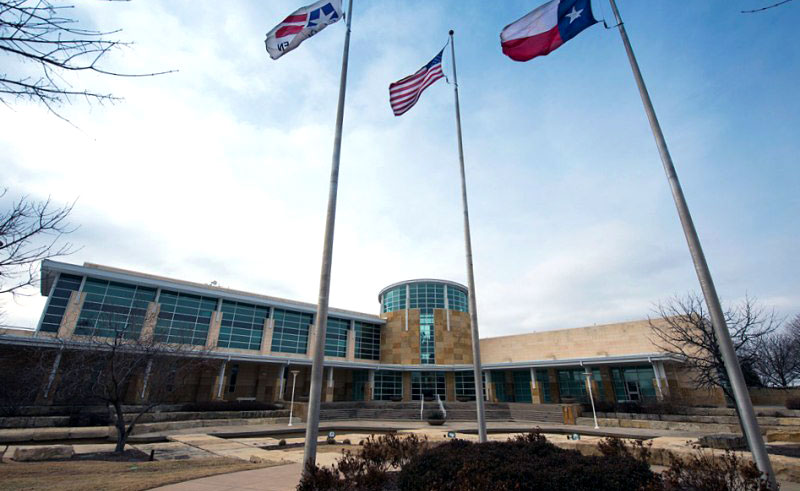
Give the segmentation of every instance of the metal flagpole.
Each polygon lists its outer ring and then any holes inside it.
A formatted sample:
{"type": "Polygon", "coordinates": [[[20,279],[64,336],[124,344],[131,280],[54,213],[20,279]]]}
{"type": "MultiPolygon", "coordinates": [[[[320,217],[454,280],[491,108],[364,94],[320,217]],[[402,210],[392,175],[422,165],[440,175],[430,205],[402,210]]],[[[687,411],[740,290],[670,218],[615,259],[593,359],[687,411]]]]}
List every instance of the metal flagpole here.
{"type": "Polygon", "coordinates": [[[757,466],[767,477],[775,489],[777,489],[775,478],[742,373],[729,333],[721,306],[699,239],[662,132],[623,23],[614,0],[609,0],[615,17],[651,128],[654,135],[673,196],[703,294],[710,313],[714,330],[733,392],[743,431],[757,466]]]}
{"type": "Polygon", "coordinates": [[[349,0],[346,14],[346,29],[341,72],[336,124],[330,181],[329,195],[327,211],[316,320],[316,328],[311,375],[311,380],[303,462],[305,470],[310,465],[315,465],[318,433],[323,371],[325,338],[328,308],[334,231],[343,122],[352,16],[352,0],[349,0]]]}
{"type": "Polygon", "coordinates": [[[462,195],[465,245],[468,282],[469,304],[474,370],[476,405],[479,441],[486,442],[487,438],[483,392],[479,389],[482,380],[482,376],[476,299],[469,218],[465,177],[464,154],[463,149],[459,99],[454,44],[454,30],[449,30],[452,60],[456,119],[462,195]]]}

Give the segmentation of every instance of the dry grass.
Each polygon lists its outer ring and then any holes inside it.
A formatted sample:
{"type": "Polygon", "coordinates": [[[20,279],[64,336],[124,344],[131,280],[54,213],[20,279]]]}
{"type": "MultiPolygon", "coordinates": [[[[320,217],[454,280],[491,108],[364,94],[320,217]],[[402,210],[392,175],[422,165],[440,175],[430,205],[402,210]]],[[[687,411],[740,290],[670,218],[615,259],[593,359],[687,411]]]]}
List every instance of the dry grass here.
{"type": "Polygon", "coordinates": [[[274,466],[279,462],[266,462],[259,465],[232,458],[211,458],[205,459],[173,461],[136,462],[67,461],[51,462],[9,463],[0,464],[0,490],[34,490],[85,491],[101,489],[112,491],[137,491],[207,476],[274,466]]]}

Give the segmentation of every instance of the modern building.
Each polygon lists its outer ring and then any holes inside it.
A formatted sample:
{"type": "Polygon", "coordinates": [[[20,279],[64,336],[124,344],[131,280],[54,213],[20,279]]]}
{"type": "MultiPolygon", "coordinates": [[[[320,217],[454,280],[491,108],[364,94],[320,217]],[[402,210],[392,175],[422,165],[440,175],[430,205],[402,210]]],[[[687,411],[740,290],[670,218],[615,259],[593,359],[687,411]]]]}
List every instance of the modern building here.
{"type": "MultiPolygon", "coordinates": [[[[109,336],[113,332],[108,319],[123,323],[131,336],[153,336],[157,341],[195,346],[207,356],[218,360],[216,367],[197,374],[188,393],[196,400],[234,399],[281,400],[289,397],[290,374],[295,373],[298,400],[309,396],[311,356],[317,338],[314,325],[317,305],[91,264],[77,265],[47,260],[41,266],[41,293],[48,298],[35,331],[0,330],[0,349],[22,346],[54,347],[65,340],[77,345],[91,337],[109,336]]],[[[325,339],[324,401],[349,401],[370,400],[411,401],[437,395],[444,400],[475,400],[476,388],[472,367],[471,331],[466,287],[455,282],[436,279],[415,279],[389,285],[378,293],[378,315],[330,308],[325,339]]],[[[652,341],[648,321],[623,323],[482,339],[483,377],[479,391],[489,400],[503,402],[549,403],[587,400],[587,376],[596,400],[619,401],[657,400],[669,397],[704,403],[725,403],[718,393],[691,390],[679,360],[659,350],[652,341]]],[[[137,391],[130,391],[134,403],[137,391]]]]}

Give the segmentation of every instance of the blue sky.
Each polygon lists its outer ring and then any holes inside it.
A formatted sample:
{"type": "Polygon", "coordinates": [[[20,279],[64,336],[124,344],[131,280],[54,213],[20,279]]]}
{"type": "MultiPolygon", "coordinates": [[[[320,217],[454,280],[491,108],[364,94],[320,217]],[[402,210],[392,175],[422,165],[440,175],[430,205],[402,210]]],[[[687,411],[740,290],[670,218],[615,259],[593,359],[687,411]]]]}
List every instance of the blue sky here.
{"type": "MultiPolygon", "coordinates": [[[[550,55],[525,63],[512,62],[500,53],[499,30],[537,6],[539,1],[355,1],[331,297],[332,306],[377,313],[377,291],[391,283],[416,276],[465,280],[452,88],[441,81],[427,90],[418,106],[396,119],[388,106],[388,84],[420,68],[442,48],[450,28],[455,28],[481,333],[483,337],[646,318],[658,301],[699,288],[660,161],[618,32],[594,25],[550,55]]],[[[333,25],[277,61],[269,60],[263,45],[264,33],[301,4],[291,1],[206,3],[176,1],[82,2],[75,11],[88,26],[123,29],[121,37],[135,44],[106,58],[106,67],[134,73],[176,68],[178,73],[146,79],[111,79],[84,75],[77,83],[113,91],[125,100],[109,106],[76,102],[61,109],[80,129],[64,124],[39,107],[23,103],[0,107],[0,161],[4,183],[14,193],[77,202],[72,221],[82,226],[70,239],[83,248],[67,261],[87,261],[313,302],[316,298],[344,24],[333,25]]],[[[738,13],[771,2],[751,0],[687,2],[619,0],[619,6],[657,111],[722,300],[735,303],[747,294],[787,317],[800,313],[800,229],[799,54],[793,31],[800,22],[800,3],[757,14],[738,13]]],[[[30,326],[36,323],[42,299],[34,297],[5,303],[9,324],[30,326]]],[[[609,3],[594,1],[595,16],[611,18],[609,3]]]]}

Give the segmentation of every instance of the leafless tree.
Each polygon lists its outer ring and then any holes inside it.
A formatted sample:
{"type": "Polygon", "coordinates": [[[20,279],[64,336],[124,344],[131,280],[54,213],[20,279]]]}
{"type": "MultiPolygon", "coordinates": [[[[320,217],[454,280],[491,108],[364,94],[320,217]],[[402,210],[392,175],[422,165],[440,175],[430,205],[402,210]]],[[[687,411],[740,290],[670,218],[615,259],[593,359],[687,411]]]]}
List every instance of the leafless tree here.
{"type": "Polygon", "coordinates": [[[779,332],[775,332],[763,337],[758,344],[754,365],[754,369],[765,385],[784,389],[793,385],[800,377],[800,338],[789,328],[779,332]]]}
{"type": "MultiPolygon", "coordinates": [[[[729,398],[733,397],[719,345],[703,298],[694,292],[682,296],[675,296],[657,305],[656,310],[657,318],[649,321],[651,329],[655,336],[654,342],[661,350],[684,359],[686,367],[690,369],[693,384],[697,389],[721,388],[729,398]]],[[[775,331],[779,324],[774,313],[767,311],[753,299],[748,297],[737,306],[725,309],[724,315],[738,359],[747,380],[756,360],[758,343],[766,336],[775,331]]],[[[759,383],[756,379],[750,383],[759,383]]]]}
{"type": "Polygon", "coordinates": [[[60,371],[59,391],[61,400],[69,400],[75,403],[98,403],[106,405],[117,430],[116,452],[122,452],[129,437],[142,416],[161,404],[172,402],[178,399],[186,378],[196,374],[210,363],[204,350],[187,345],[162,342],[153,334],[141,334],[143,321],[123,315],[109,315],[98,321],[92,335],[81,338],[75,336],[66,347],[69,360],[60,371]],[[124,406],[131,401],[136,401],[138,405],[124,406]]]}
{"type": "Polygon", "coordinates": [[[129,45],[114,38],[120,31],[101,31],[80,27],[79,22],[69,16],[75,6],[69,5],[56,5],[47,0],[0,0],[0,52],[22,62],[11,69],[6,68],[0,71],[0,101],[8,105],[11,100],[22,99],[42,103],[50,112],[63,119],[55,108],[77,96],[91,101],[106,102],[118,100],[113,94],[85,88],[74,88],[66,78],[66,74],[73,72],[92,72],[106,75],[128,77],[151,76],[169,72],[137,74],[128,74],[106,69],[101,66],[101,61],[112,49],[129,45]],[[26,70],[25,61],[34,70],[26,70]]]}
{"type": "Polygon", "coordinates": [[[775,8],[793,1],[794,0],[781,0],[772,4],[757,8],[748,10],[742,10],[741,13],[756,13],[761,12],[775,8]]]}
{"type": "MultiPolygon", "coordinates": [[[[33,201],[27,195],[0,206],[0,295],[20,295],[25,287],[38,284],[38,266],[41,260],[70,254],[75,251],[71,243],[62,241],[63,236],[75,230],[67,221],[68,216],[72,210],[73,203],[62,206],[54,205],[50,199],[43,201],[33,201]]],[[[6,200],[7,190],[0,190],[0,203],[6,200]]]]}

